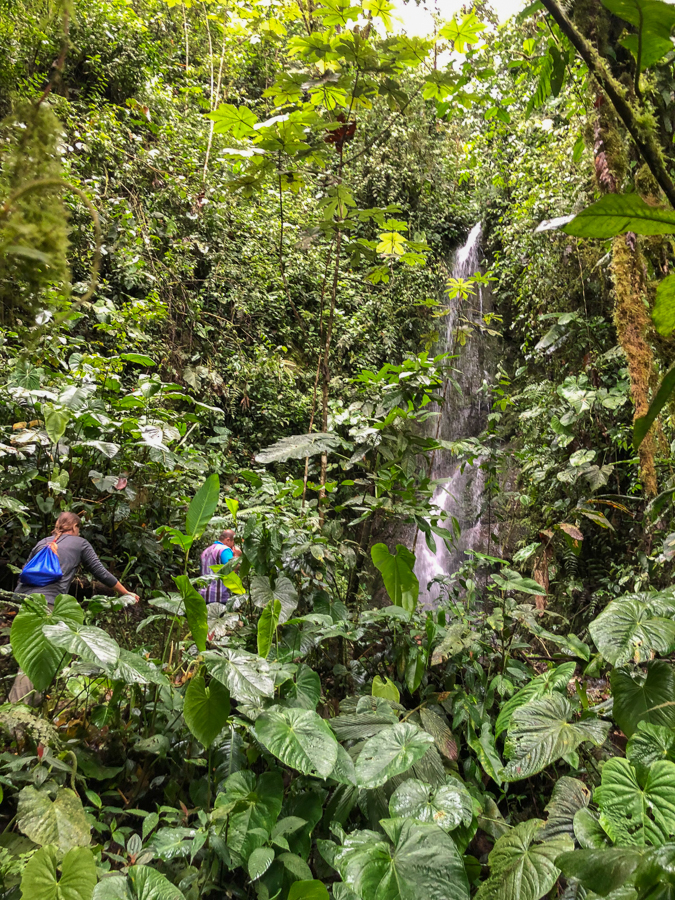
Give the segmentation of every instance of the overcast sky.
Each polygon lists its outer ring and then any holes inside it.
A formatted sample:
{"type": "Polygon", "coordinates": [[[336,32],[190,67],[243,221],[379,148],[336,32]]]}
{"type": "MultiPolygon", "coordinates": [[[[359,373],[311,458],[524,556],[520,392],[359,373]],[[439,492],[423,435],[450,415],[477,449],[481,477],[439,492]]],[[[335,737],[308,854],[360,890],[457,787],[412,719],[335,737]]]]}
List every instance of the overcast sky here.
{"type": "MultiPolygon", "coordinates": [[[[436,10],[443,19],[449,19],[465,4],[467,0],[427,0],[418,6],[413,0],[405,4],[402,0],[392,0],[398,10],[398,14],[403,21],[402,27],[408,34],[423,37],[428,35],[433,31],[432,19],[430,10],[436,10]]],[[[491,0],[491,4],[502,22],[525,6],[524,0],[491,0]]]]}

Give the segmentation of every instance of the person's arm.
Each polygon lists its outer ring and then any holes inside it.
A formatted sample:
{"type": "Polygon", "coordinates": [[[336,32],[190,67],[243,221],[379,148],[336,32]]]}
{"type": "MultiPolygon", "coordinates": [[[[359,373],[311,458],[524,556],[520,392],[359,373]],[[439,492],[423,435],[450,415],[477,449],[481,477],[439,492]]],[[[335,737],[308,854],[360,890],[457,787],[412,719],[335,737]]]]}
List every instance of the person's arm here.
{"type": "Polygon", "coordinates": [[[84,540],[81,559],[86,567],[96,579],[107,586],[112,588],[120,595],[128,595],[134,597],[137,602],[140,598],[133,592],[128,590],[117,580],[116,576],[109,572],[103,565],[89,542],[84,540]]]}

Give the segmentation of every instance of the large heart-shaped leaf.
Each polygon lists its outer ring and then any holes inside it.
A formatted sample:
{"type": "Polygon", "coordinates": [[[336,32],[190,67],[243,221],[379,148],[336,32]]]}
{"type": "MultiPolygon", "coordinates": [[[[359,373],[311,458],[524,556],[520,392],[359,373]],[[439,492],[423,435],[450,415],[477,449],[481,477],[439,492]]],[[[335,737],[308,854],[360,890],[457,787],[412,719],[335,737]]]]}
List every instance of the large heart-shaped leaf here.
{"type": "Polygon", "coordinates": [[[559,871],[555,864],[556,857],[562,853],[573,849],[573,840],[567,835],[560,835],[540,843],[542,820],[533,819],[515,826],[498,840],[489,855],[490,876],[481,885],[474,900],[538,900],[549,892],[557,880],[559,871]]]}
{"type": "Polygon", "coordinates": [[[231,694],[236,700],[244,702],[258,702],[262,696],[274,697],[274,679],[267,661],[255,655],[242,650],[231,648],[224,648],[219,651],[210,651],[204,654],[204,660],[207,668],[211,675],[227,687],[231,694]]]}
{"type": "Polygon", "coordinates": [[[315,880],[304,880],[294,882],[291,886],[289,891],[287,900],[330,900],[327,889],[321,881],[315,880]]]}
{"type": "Polygon", "coordinates": [[[261,775],[257,782],[254,774],[250,771],[242,771],[230,775],[225,782],[224,791],[217,796],[214,806],[214,816],[217,820],[221,817],[227,817],[227,843],[229,850],[244,861],[248,859],[253,850],[265,843],[266,835],[269,835],[280,813],[283,799],[283,781],[279,772],[268,772],[261,775]]]}
{"type": "Polygon", "coordinates": [[[108,666],[114,666],[118,661],[120,649],[116,641],[100,628],[77,623],[73,624],[64,621],[53,624],[43,624],[42,629],[44,635],[53,646],[67,652],[78,656],[84,660],[108,666]]]}
{"type": "Polygon", "coordinates": [[[506,750],[510,759],[503,773],[504,781],[514,781],[529,777],[541,771],[553,762],[571,753],[583,742],[588,741],[599,747],[604,741],[610,726],[610,722],[604,722],[592,715],[572,722],[572,706],[566,698],[557,693],[547,697],[532,701],[516,710],[513,715],[507,741],[506,750]]]}
{"type": "Polygon", "coordinates": [[[371,549],[371,557],[374,565],[381,573],[386,590],[393,604],[411,612],[416,608],[419,592],[419,582],[413,571],[415,560],[414,554],[403,545],[397,544],[395,554],[391,554],[386,545],[382,543],[376,543],[371,549]]]}
{"type": "Polygon", "coordinates": [[[204,747],[208,748],[213,742],[227,722],[230,710],[230,695],[228,689],[217,680],[212,680],[208,688],[203,677],[199,675],[192,678],[186,690],[183,711],[185,721],[190,731],[204,747]]]}
{"type": "Polygon", "coordinates": [[[667,727],[649,724],[644,721],[639,723],[636,730],[628,742],[626,749],[626,756],[630,763],[638,769],[650,767],[655,762],[665,759],[675,760],[675,731],[667,727]]]}
{"type": "Polygon", "coordinates": [[[269,576],[257,576],[251,578],[251,598],[256,606],[263,608],[268,606],[274,599],[280,602],[279,624],[284,624],[291,616],[298,604],[298,596],[292,581],[285,576],[277,577],[274,587],[271,587],[269,576]]]}
{"type": "Polygon", "coordinates": [[[184,894],[161,873],[155,869],[144,865],[137,865],[129,868],[128,877],[124,877],[116,875],[104,878],[95,888],[93,900],[185,900],[184,894]]]}
{"type": "Polygon", "coordinates": [[[186,617],[194,640],[198,650],[202,653],[205,649],[208,632],[208,618],[205,599],[191,583],[187,575],[173,577],[184,603],[186,617]]]}
{"type": "Polygon", "coordinates": [[[640,722],[671,727],[675,726],[675,677],[671,665],[663,660],[656,660],[648,665],[646,676],[639,675],[635,678],[626,670],[614,669],[610,677],[613,699],[613,717],[624,733],[629,737],[634,733],[640,722]]]}
{"type": "Polygon", "coordinates": [[[34,685],[35,689],[41,691],[46,689],[60,668],[67,659],[67,655],[49,642],[42,631],[42,624],[64,622],[75,627],[84,622],[84,613],[74,598],[68,595],[59,595],[55,600],[52,611],[42,597],[29,596],[24,599],[20,610],[13,621],[10,634],[10,642],[15,659],[34,685]]]}
{"type": "Polygon", "coordinates": [[[335,451],[341,444],[339,436],[332,433],[321,432],[307,434],[295,435],[282,438],[274,444],[259,451],[255,458],[256,462],[264,464],[272,462],[281,462],[291,459],[300,459],[316,455],[320,453],[329,453],[335,451]]]}
{"type": "Polygon", "coordinates": [[[186,518],[186,533],[196,538],[201,535],[211,520],[217,507],[220,487],[218,475],[214,473],[208,477],[190,503],[186,518]]]}
{"type": "Polygon", "coordinates": [[[57,869],[59,854],[57,847],[51,845],[44,847],[32,856],[26,865],[21,882],[22,900],[78,900],[91,900],[97,880],[96,866],[92,851],[83,847],[75,847],[66,853],[60,865],[61,871],[60,878],[57,869]]]}
{"type": "Polygon", "coordinates": [[[75,847],[89,846],[90,840],[90,829],[80,800],[75,792],[67,788],[59,788],[53,802],[48,794],[30,785],[20,791],[17,815],[17,823],[22,832],[38,845],[55,845],[62,854],[75,847]]]}
{"type": "Polygon", "coordinates": [[[519,691],[515,694],[502,706],[495,725],[495,737],[499,736],[501,732],[509,728],[512,716],[516,709],[533,700],[550,694],[554,691],[564,692],[575,671],[576,663],[568,662],[549,670],[534,678],[519,691]]]}
{"type": "Polygon", "coordinates": [[[125,682],[127,684],[149,684],[168,685],[169,681],[165,674],[153,663],[137,653],[120,648],[119,658],[116,664],[108,669],[112,680],[125,682]]]}
{"type": "Polygon", "coordinates": [[[473,800],[463,784],[453,777],[448,777],[446,783],[439,787],[434,787],[416,779],[407,779],[393,793],[389,802],[389,812],[392,817],[410,818],[435,824],[448,833],[460,825],[470,826],[473,816],[473,800]]]}
{"type": "Polygon", "coordinates": [[[671,590],[667,591],[626,595],[611,602],[589,626],[590,633],[600,653],[614,666],[622,666],[632,661],[637,663],[649,661],[656,652],[665,655],[675,650],[675,599],[671,590]]]}
{"type": "Polygon", "coordinates": [[[281,604],[279,600],[272,598],[259,617],[257,628],[257,647],[259,656],[266,659],[273,644],[279,622],[279,618],[281,611],[281,604]]]}
{"type": "Polygon", "coordinates": [[[626,759],[612,758],[603,765],[601,785],[595,790],[594,799],[601,811],[600,823],[613,841],[620,846],[660,846],[675,840],[675,763],[665,760],[654,763],[649,769],[642,788],[636,771],[626,759]]]}
{"type": "Polygon", "coordinates": [[[255,735],[262,744],[285,764],[305,774],[317,774],[324,778],[330,775],[336,764],[338,749],[337,742],[328,724],[313,710],[294,708],[273,707],[259,716],[255,724],[255,735]]]}
{"type": "Polygon", "coordinates": [[[343,880],[361,900],[428,900],[468,900],[469,888],[463,862],[452,838],[435,825],[407,819],[389,819],[381,822],[391,840],[391,843],[375,832],[364,831],[345,836],[343,846],[338,846],[329,841],[319,842],[320,850],[331,866],[337,869],[343,880]]]}
{"type": "Polygon", "coordinates": [[[566,233],[578,237],[607,239],[626,232],[648,235],[675,233],[675,211],[662,207],[650,206],[637,194],[622,194],[608,193],[578,214],[561,229],[566,233]]]}
{"type": "Polygon", "coordinates": [[[45,430],[53,443],[57,444],[64,434],[70,419],[70,414],[68,410],[55,407],[51,404],[44,403],[42,409],[45,426],[45,430]]]}
{"type": "Polygon", "coordinates": [[[414,763],[425,755],[433,741],[433,737],[410,722],[399,722],[368,739],[361,750],[355,766],[358,786],[365,788],[374,788],[384,784],[389,778],[407,771],[414,763]]]}
{"type": "Polygon", "coordinates": [[[315,710],[321,696],[321,682],[317,673],[303,662],[298,668],[294,680],[284,685],[284,698],[288,704],[295,707],[315,710]]]}

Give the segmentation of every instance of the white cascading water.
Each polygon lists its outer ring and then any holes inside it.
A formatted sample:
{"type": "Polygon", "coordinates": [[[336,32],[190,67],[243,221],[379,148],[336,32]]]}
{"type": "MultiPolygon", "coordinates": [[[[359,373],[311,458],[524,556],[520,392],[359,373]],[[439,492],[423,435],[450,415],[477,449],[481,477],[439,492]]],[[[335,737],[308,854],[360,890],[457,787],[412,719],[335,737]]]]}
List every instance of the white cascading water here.
{"type": "MultiPolygon", "coordinates": [[[[480,468],[478,458],[472,466],[459,464],[449,451],[440,450],[435,453],[431,475],[432,479],[445,479],[434,494],[434,503],[458,520],[461,533],[453,548],[448,550],[440,538],[436,538],[437,549],[435,554],[429,549],[421,531],[417,538],[415,571],[420,584],[420,601],[428,607],[437,605],[440,592],[439,585],[432,585],[429,591],[427,585],[436,575],[452,575],[467,559],[466,550],[486,550],[489,542],[489,525],[482,513],[485,474],[480,468]]],[[[440,424],[435,419],[434,432],[438,426],[438,439],[454,441],[478,435],[485,428],[488,405],[481,390],[489,378],[495,361],[489,347],[490,339],[478,328],[468,336],[465,346],[461,347],[455,337],[460,308],[465,317],[477,323],[482,320],[484,303],[490,305],[489,293],[484,295],[481,285],[477,285],[475,294],[466,301],[455,298],[448,301],[449,311],[445,319],[447,326],[444,341],[440,342],[437,352],[447,351],[457,356],[451,363],[455,370],[453,377],[462,390],[460,395],[450,383],[446,392],[446,401],[440,413],[440,424]]],[[[481,222],[472,228],[465,244],[456,251],[452,279],[466,279],[479,272],[481,257],[481,222]]],[[[446,525],[452,531],[449,518],[446,525]]]]}

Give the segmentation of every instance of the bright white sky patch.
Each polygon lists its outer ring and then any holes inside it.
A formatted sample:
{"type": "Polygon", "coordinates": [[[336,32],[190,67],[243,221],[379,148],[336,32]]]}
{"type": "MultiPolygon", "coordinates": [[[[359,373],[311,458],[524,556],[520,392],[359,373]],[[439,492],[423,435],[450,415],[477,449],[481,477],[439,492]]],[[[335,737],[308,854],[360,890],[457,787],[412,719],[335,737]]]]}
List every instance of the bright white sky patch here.
{"type": "MultiPolygon", "coordinates": [[[[465,5],[466,0],[425,0],[418,6],[414,0],[406,3],[401,0],[393,0],[397,10],[397,15],[404,21],[398,25],[401,30],[405,30],[409,35],[423,37],[431,35],[433,31],[433,23],[432,12],[437,12],[443,19],[448,20],[465,5]]],[[[495,10],[502,23],[525,6],[524,0],[492,0],[491,5],[495,10]]]]}

